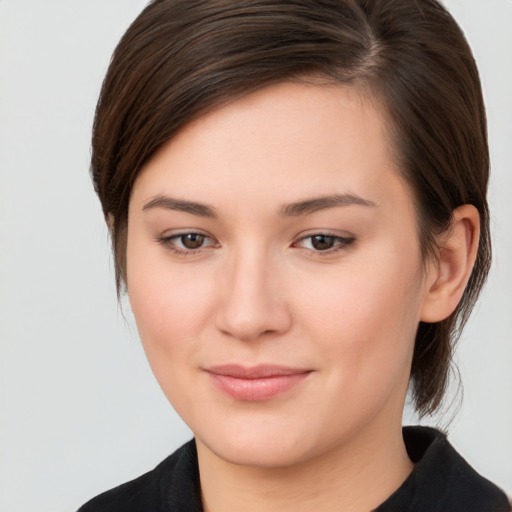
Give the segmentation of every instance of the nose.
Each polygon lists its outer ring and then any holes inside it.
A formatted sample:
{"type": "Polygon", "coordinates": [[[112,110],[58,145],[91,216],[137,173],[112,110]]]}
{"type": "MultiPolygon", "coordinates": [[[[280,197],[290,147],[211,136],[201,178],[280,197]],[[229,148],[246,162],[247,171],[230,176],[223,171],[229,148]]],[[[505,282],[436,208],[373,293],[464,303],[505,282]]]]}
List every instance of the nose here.
{"type": "Polygon", "coordinates": [[[221,285],[219,306],[217,314],[217,328],[224,333],[242,341],[251,341],[263,336],[267,337],[284,333],[290,329],[292,321],[281,272],[278,263],[255,250],[247,250],[242,254],[235,254],[222,270],[221,285]]]}

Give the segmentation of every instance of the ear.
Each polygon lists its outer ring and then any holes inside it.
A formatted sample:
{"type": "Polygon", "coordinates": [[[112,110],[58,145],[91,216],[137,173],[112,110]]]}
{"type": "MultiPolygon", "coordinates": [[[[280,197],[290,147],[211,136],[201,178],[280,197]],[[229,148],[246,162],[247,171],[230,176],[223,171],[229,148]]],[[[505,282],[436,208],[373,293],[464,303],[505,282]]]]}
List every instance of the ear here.
{"type": "Polygon", "coordinates": [[[473,205],[465,204],[454,210],[450,228],[439,236],[437,254],[429,266],[426,281],[426,291],[421,311],[420,321],[432,323],[444,320],[455,310],[461,298],[471,274],[476,258],[479,244],[480,224],[479,212],[473,205]]]}

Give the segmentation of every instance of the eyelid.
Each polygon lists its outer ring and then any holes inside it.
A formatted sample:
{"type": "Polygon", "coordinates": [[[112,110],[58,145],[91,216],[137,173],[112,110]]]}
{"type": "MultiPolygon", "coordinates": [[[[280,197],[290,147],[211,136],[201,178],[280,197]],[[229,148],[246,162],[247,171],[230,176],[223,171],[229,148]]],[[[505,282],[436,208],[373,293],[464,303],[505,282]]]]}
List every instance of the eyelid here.
{"type": "Polygon", "coordinates": [[[218,247],[219,243],[209,234],[199,229],[181,229],[178,231],[167,234],[154,236],[155,240],[165,248],[179,255],[196,255],[203,251],[214,247],[218,247]],[[205,240],[210,240],[210,244],[194,249],[190,249],[183,247],[184,248],[175,245],[174,241],[191,234],[204,236],[205,240]]]}
{"type": "Polygon", "coordinates": [[[316,255],[326,255],[345,250],[356,241],[356,237],[349,233],[340,234],[327,230],[317,230],[307,233],[303,233],[298,235],[292,245],[309,251],[316,255]],[[332,238],[336,241],[334,247],[323,250],[312,248],[301,247],[300,243],[308,239],[311,239],[316,236],[323,236],[332,238]]]}
{"type": "MultiPolygon", "coordinates": [[[[199,229],[181,229],[178,231],[162,235],[154,236],[155,240],[165,248],[179,255],[196,255],[205,250],[216,248],[220,246],[219,242],[211,235],[199,229]],[[189,249],[185,247],[181,247],[174,242],[182,237],[193,234],[203,236],[205,241],[209,241],[206,245],[196,248],[189,249]]],[[[307,233],[301,233],[295,237],[292,247],[296,247],[317,255],[326,255],[345,250],[356,241],[356,236],[345,232],[342,234],[327,230],[320,230],[311,231],[307,233]],[[301,244],[306,240],[311,239],[316,236],[322,236],[334,239],[334,243],[333,247],[325,249],[318,249],[305,247],[301,244]]]]}

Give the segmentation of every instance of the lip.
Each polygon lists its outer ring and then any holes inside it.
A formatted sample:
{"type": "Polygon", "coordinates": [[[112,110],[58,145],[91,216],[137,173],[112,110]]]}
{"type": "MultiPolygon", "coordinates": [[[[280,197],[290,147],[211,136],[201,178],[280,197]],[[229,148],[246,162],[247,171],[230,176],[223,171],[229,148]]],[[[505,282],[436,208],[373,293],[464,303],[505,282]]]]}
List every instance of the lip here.
{"type": "Polygon", "coordinates": [[[253,402],[268,400],[293,388],[305,379],[313,370],[272,365],[265,365],[249,367],[238,365],[222,365],[204,369],[218,389],[236,400],[253,402]]]}

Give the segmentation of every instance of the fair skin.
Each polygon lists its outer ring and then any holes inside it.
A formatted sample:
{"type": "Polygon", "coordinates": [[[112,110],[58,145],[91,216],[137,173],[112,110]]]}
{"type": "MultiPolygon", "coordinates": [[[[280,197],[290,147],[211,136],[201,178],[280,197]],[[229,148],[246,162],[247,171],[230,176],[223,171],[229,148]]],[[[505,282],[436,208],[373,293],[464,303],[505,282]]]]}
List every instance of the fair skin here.
{"type": "Polygon", "coordinates": [[[423,265],[411,192],[394,165],[384,115],[378,104],[352,87],[284,83],[268,87],[219,108],[188,125],[153,157],[136,180],[130,201],[127,252],[127,289],[143,345],[156,377],[166,396],[194,433],[197,444],[204,506],[206,511],[365,511],[375,508],[400,486],[412,469],[401,435],[401,418],[408,383],[416,329],[420,320],[437,321],[448,316],[458,303],[474,261],[478,237],[478,212],[467,204],[456,211],[451,231],[444,235],[437,259],[423,265]]]}

